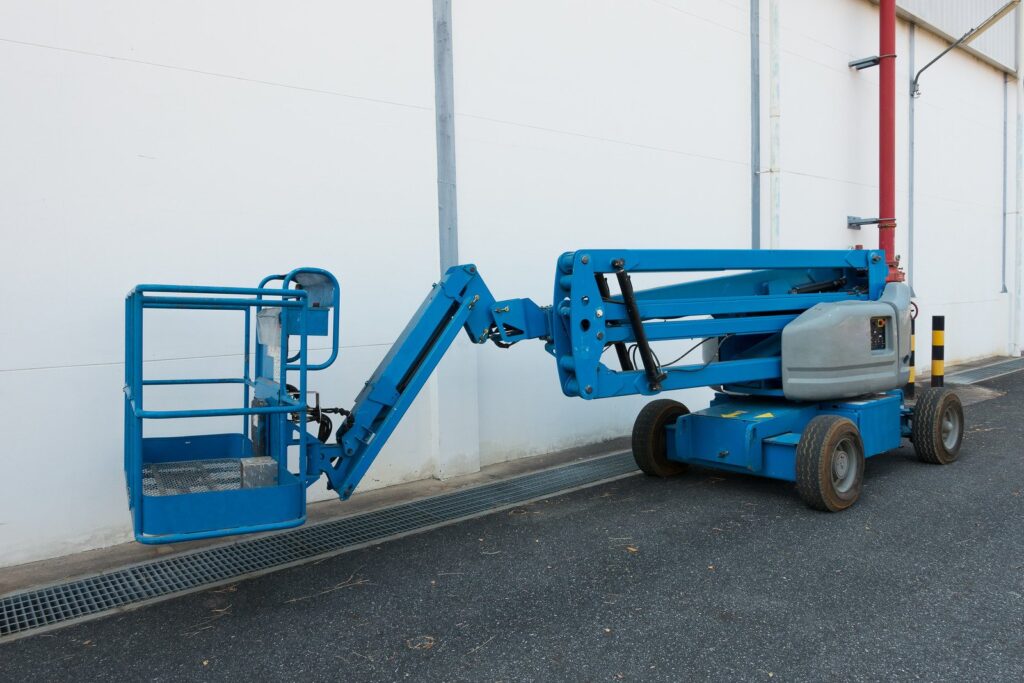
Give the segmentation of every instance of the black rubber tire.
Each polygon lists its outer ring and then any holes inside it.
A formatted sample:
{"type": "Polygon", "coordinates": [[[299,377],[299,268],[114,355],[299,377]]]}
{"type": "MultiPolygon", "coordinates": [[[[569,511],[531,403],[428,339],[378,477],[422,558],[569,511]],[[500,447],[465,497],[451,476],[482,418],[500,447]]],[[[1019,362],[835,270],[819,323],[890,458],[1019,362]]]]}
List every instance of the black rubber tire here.
{"type": "Polygon", "coordinates": [[[964,416],[962,404],[956,393],[948,388],[927,388],[918,394],[911,418],[911,437],[916,455],[920,461],[931,464],[949,464],[958,459],[964,435],[964,416]],[[959,423],[954,443],[946,444],[943,435],[943,422],[948,410],[959,423]]]}
{"type": "Polygon", "coordinates": [[[858,428],[851,420],[837,415],[819,415],[811,420],[804,430],[796,449],[796,487],[801,498],[812,508],[830,512],[837,512],[852,506],[861,494],[865,461],[863,444],[858,428]],[[841,445],[845,440],[850,448],[844,451],[848,468],[851,464],[856,468],[849,482],[844,484],[845,490],[839,490],[833,480],[833,463],[841,445]]]}
{"type": "Polygon", "coordinates": [[[680,474],[688,468],[686,464],[668,460],[665,427],[679,417],[690,413],[686,406],[676,401],[668,399],[659,399],[646,404],[641,410],[634,423],[632,434],[632,452],[637,465],[645,474],[655,477],[668,477],[680,474]]]}

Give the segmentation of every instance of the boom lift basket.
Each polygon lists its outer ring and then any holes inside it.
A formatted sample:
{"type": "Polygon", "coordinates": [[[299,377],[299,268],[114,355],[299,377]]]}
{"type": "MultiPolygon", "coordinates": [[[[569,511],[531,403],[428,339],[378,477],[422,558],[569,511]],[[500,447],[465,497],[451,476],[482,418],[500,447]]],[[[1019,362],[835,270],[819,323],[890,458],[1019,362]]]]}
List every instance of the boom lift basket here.
{"type": "Polygon", "coordinates": [[[333,275],[319,269],[303,268],[284,275],[267,276],[256,288],[139,285],[127,295],[125,312],[124,467],[136,539],[144,543],[163,543],[300,526],[305,520],[305,489],[316,477],[288,470],[288,448],[297,446],[301,455],[307,448],[306,372],[326,368],[337,358],[339,287],[333,275]],[[147,309],[210,310],[244,314],[242,373],[240,377],[149,379],[144,378],[143,316],[147,309]],[[143,403],[148,387],[239,384],[240,404],[211,409],[149,410],[143,403]],[[146,436],[144,426],[148,420],[212,418],[238,416],[241,421],[239,432],[173,436],[146,436]],[[331,354],[325,362],[313,365],[308,362],[308,336],[332,336],[331,354]],[[289,354],[289,337],[298,347],[289,354]],[[253,339],[254,311],[257,333],[253,339]],[[268,286],[280,280],[280,287],[268,286]]]}

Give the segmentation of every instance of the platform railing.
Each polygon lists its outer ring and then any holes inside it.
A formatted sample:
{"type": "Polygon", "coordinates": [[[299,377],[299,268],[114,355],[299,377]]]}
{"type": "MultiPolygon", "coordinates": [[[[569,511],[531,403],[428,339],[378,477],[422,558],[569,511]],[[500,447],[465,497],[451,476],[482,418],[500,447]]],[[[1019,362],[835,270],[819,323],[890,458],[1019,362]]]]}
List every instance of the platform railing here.
{"type": "MultiPolygon", "coordinates": [[[[287,446],[296,444],[303,453],[306,445],[306,413],[301,396],[305,396],[308,348],[305,311],[308,307],[308,293],[300,289],[289,289],[292,279],[286,278],[281,288],[260,287],[252,288],[140,284],[127,295],[125,309],[124,462],[128,493],[137,539],[146,540],[140,533],[143,528],[143,424],[145,420],[157,420],[242,416],[242,438],[249,439],[249,418],[254,415],[280,415],[292,413],[298,415],[297,436],[294,440],[284,427],[273,431],[279,442],[272,450],[277,455],[279,475],[287,474],[287,446]],[[146,379],[144,375],[144,313],[147,309],[240,311],[244,313],[243,372],[241,377],[146,379]],[[278,405],[253,405],[252,398],[257,387],[252,371],[252,311],[266,306],[281,308],[281,334],[274,401],[278,405]],[[201,409],[151,410],[145,408],[144,387],[236,384],[244,387],[241,407],[221,407],[201,409]],[[286,389],[289,370],[298,373],[299,399],[292,398],[286,389]],[[299,349],[294,358],[298,363],[286,362],[289,336],[299,337],[299,349]],[[300,312],[294,318],[299,329],[289,332],[289,309],[300,312]]],[[[240,532],[239,528],[228,530],[175,535],[160,540],[183,540],[240,532]]],[[[282,524],[256,525],[244,530],[253,531],[296,525],[301,519],[282,524]]],[[[337,356],[337,296],[334,305],[335,331],[331,361],[337,356]]],[[[262,355],[261,344],[258,338],[256,344],[258,357],[262,355]]]]}

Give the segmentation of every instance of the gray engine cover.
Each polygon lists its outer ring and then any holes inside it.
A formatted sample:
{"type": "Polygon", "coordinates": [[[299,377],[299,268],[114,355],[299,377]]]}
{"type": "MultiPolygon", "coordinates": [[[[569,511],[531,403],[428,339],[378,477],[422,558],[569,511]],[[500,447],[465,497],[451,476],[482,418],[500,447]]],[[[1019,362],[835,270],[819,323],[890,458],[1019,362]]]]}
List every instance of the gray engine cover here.
{"type": "Polygon", "coordinates": [[[781,351],[783,392],[787,399],[815,401],[848,398],[902,387],[909,380],[910,364],[910,290],[905,283],[888,283],[878,301],[847,301],[816,304],[783,328],[781,351]],[[872,348],[873,335],[880,347],[884,335],[884,348],[872,348]]]}

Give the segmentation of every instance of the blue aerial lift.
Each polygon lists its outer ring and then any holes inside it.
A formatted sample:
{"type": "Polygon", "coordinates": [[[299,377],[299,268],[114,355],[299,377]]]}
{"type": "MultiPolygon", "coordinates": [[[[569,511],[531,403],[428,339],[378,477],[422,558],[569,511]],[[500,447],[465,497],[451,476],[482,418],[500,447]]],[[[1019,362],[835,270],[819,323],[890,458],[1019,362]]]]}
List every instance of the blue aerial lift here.
{"type": "Polygon", "coordinates": [[[540,306],[528,298],[496,301],[473,264],[453,267],[435,285],[348,410],[323,407],[307,381],[308,372],[326,369],[338,356],[340,288],[337,279],[324,269],[302,268],[265,278],[256,288],[139,285],[126,298],[125,473],[136,538],[143,543],[163,543],[296,526],[305,520],[305,489],[323,476],[342,499],[349,498],[460,329],[475,343],[492,342],[504,348],[528,339],[540,339],[553,357],[563,394],[588,400],[699,387],[715,388],[710,407],[691,414],[683,404],[662,397],[644,406],[635,422],[631,444],[638,467],[651,476],[671,476],[693,465],[795,482],[799,495],[814,508],[839,512],[859,498],[866,459],[897,447],[909,437],[922,461],[945,464],[957,459],[964,432],[963,410],[955,393],[945,389],[922,390],[911,407],[901,391],[910,375],[910,298],[905,283],[887,282],[888,268],[883,250],[635,250],[597,249],[565,253],[557,260],[552,306],[540,306]],[[145,379],[143,375],[143,315],[147,309],[235,310],[244,317],[242,376],[229,378],[145,379]],[[239,384],[239,406],[212,409],[152,410],[143,403],[147,386],[239,384]],[[240,416],[238,432],[166,437],[145,436],[143,426],[148,420],[240,416]],[[631,274],[690,272],[728,274],[635,291],[631,274]],[[309,337],[330,337],[330,356],[320,364],[309,362],[309,337]],[[676,340],[694,340],[688,352],[666,363],[655,350],[676,340]]]}

